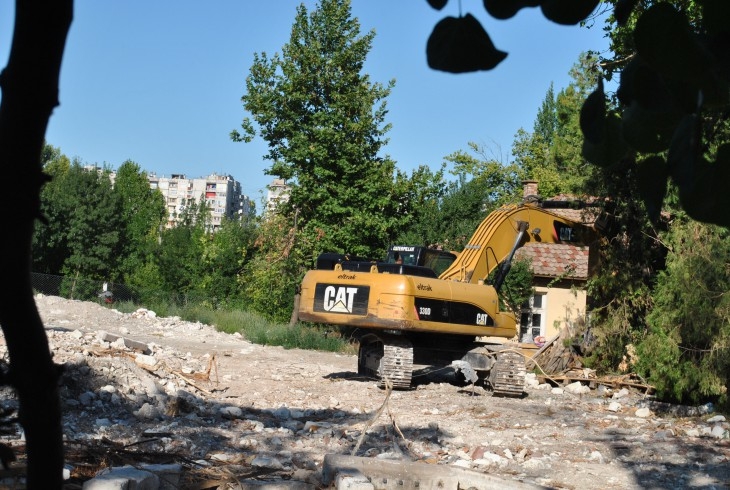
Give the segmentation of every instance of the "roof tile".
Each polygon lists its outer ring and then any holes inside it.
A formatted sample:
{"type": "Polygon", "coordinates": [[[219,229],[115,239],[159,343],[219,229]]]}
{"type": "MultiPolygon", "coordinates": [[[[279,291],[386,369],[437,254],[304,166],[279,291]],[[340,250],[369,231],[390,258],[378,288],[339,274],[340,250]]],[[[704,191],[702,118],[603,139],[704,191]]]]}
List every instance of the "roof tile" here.
{"type": "Polygon", "coordinates": [[[540,243],[529,243],[517,250],[515,257],[531,259],[532,263],[533,274],[538,276],[553,277],[565,276],[574,279],[588,279],[588,271],[589,247],[566,244],[540,243]]]}

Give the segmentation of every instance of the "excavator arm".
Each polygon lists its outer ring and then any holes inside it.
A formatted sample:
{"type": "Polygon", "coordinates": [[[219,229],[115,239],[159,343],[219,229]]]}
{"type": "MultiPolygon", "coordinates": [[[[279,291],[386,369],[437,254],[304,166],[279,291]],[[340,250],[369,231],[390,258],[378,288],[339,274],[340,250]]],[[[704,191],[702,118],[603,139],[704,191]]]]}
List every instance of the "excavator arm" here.
{"type": "Polygon", "coordinates": [[[493,284],[494,289],[499,293],[506,277],[509,272],[515,252],[520,246],[529,225],[530,224],[524,221],[518,221],[518,233],[513,246],[508,256],[500,265],[496,276],[495,277],[493,284]]]}
{"type": "Polygon", "coordinates": [[[542,243],[569,243],[587,240],[586,234],[591,232],[590,228],[578,221],[571,220],[552,211],[560,206],[573,209],[578,205],[572,201],[547,201],[545,207],[540,203],[524,203],[520,205],[505,206],[489,214],[476,230],[463,250],[449,268],[440,275],[438,279],[471,283],[484,282],[493,270],[500,267],[494,282],[495,289],[502,285],[511,265],[512,258],[517,249],[531,242],[542,243]]]}

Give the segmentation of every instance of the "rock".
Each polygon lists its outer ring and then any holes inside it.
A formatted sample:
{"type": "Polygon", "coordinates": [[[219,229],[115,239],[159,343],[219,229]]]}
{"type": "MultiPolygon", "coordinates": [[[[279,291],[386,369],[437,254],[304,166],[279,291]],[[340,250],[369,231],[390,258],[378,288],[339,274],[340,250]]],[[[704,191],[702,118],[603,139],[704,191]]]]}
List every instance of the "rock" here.
{"type": "Polygon", "coordinates": [[[503,467],[509,464],[508,460],[494,453],[489,452],[485,452],[482,458],[473,461],[474,465],[485,466],[490,466],[495,465],[499,467],[503,467]]]}
{"type": "Polygon", "coordinates": [[[286,420],[290,418],[291,417],[291,413],[289,409],[285,407],[280,407],[270,412],[274,415],[273,416],[280,420],[286,420]]]}
{"type": "Polygon", "coordinates": [[[590,392],[590,387],[583,385],[580,381],[576,381],[565,386],[565,391],[569,393],[581,395],[579,394],[585,394],[590,392]]]}
{"type": "Polygon", "coordinates": [[[225,406],[220,409],[221,415],[225,418],[234,419],[241,418],[243,414],[243,410],[239,407],[235,406],[225,406]]]}
{"type": "Polygon", "coordinates": [[[159,490],[159,477],[152,472],[138,469],[131,466],[125,466],[116,468],[108,468],[103,470],[94,478],[85,482],[82,487],[83,490],[124,490],[131,488],[138,490],[159,490]]]}
{"type": "Polygon", "coordinates": [[[608,410],[612,412],[617,412],[621,411],[622,407],[622,406],[620,403],[616,402],[611,402],[608,406],[608,410]]]}
{"type": "Polygon", "coordinates": [[[86,407],[91,406],[96,398],[95,394],[91,392],[85,392],[80,395],[79,396],[78,401],[79,401],[81,405],[86,407]]]}
{"type": "Polygon", "coordinates": [[[161,414],[159,410],[154,406],[149,403],[144,403],[138,410],[133,412],[136,417],[142,419],[154,419],[158,418],[161,414]]]}
{"type": "Polygon", "coordinates": [[[710,435],[715,438],[727,438],[726,434],[728,433],[728,430],[724,428],[722,424],[713,425],[710,435]]]}
{"type": "Polygon", "coordinates": [[[651,416],[651,411],[649,408],[643,407],[645,408],[640,408],[635,411],[635,416],[641,418],[646,418],[651,416]]]}
{"type": "Polygon", "coordinates": [[[524,461],[520,466],[524,469],[530,471],[542,470],[548,467],[549,463],[547,463],[540,458],[531,458],[524,461]]]}
{"type": "Polygon", "coordinates": [[[617,392],[615,392],[612,396],[613,399],[620,399],[629,396],[629,390],[625,388],[623,388],[617,392]]]}
{"type": "Polygon", "coordinates": [[[263,455],[257,455],[251,462],[251,466],[257,467],[261,467],[271,469],[283,469],[283,465],[278,459],[271,457],[263,455]]]}
{"type": "Polygon", "coordinates": [[[136,363],[145,367],[153,367],[157,364],[157,360],[153,356],[149,355],[142,354],[138,354],[135,358],[136,363]]]}
{"type": "Polygon", "coordinates": [[[604,462],[604,458],[602,454],[598,451],[592,451],[588,457],[589,461],[593,461],[603,465],[604,462]]]}
{"type": "Polygon", "coordinates": [[[717,415],[710,418],[706,421],[707,423],[712,424],[720,422],[725,422],[726,420],[726,418],[722,415],[717,415]]]}
{"type": "Polygon", "coordinates": [[[221,452],[209,454],[209,458],[214,461],[223,462],[229,462],[227,463],[238,461],[241,457],[238,455],[229,453],[221,452]]]}
{"type": "Polygon", "coordinates": [[[699,429],[695,428],[690,428],[685,431],[685,435],[688,437],[698,437],[700,436],[700,432],[699,429]]]}
{"type": "Polygon", "coordinates": [[[465,468],[471,468],[471,463],[469,460],[459,459],[453,463],[452,462],[452,466],[460,467],[465,468]]]}
{"type": "Polygon", "coordinates": [[[673,431],[671,429],[669,430],[665,430],[659,431],[654,434],[654,438],[658,440],[667,440],[673,437],[674,435],[673,431]]]}

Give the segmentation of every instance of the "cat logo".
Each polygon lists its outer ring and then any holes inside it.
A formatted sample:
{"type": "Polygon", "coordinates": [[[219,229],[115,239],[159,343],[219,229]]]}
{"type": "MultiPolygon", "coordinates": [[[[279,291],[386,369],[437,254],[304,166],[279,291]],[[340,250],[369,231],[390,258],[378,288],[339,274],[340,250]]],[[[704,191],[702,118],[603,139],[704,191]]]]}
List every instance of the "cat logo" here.
{"type": "Polygon", "coordinates": [[[324,298],[324,309],[329,312],[352,313],[353,310],[354,296],[358,289],[355,287],[339,287],[329,286],[325,289],[324,298]]]}
{"type": "Polygon", "coordinates": [[[366,314],[369,294],[369,287],[365,286],[358,287],[347,285],[317,284],[315,291],[315,299],[314,310],[331,313],[354,314],[366,314]]]}

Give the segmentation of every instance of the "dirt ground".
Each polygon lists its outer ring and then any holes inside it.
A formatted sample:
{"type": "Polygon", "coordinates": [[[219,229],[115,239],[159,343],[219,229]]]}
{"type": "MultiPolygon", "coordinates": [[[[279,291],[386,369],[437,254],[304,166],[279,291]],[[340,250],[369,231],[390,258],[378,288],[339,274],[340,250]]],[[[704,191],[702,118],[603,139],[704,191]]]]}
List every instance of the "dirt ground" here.
{"type": "MultiPolygon", "coordinates": [[[[498,398],[482,387],[458,386],[451,371],[420,370],[413,390],[388,393],[371,380],[357,376],[356,356],[258,346],[239,336],[220,333],[209,326],[173,318],[159,318],[147,310],[125,315],[102,305],[39,295],[36,299],[57,362],[68,365],[63,381],[64,424],[71,489],[105,466],[146,463],[179,463],[184,470],[183,488],[242,488],[240,481],[299,481],[322,489],[322,462],[325,454],[337,454],[467,468],[498,477],[511,484],[570,489],[600,488],[605,489],[730,488],[730,443],[727,420],[720,414],[655,403],[641,392],[604,387],[579,394],[533,381],[523,398],[498,398]]],[[[18,444],[17,435],[2,436],[5,443],[18,444]]]]}

